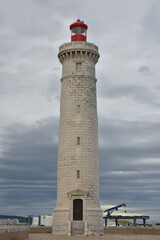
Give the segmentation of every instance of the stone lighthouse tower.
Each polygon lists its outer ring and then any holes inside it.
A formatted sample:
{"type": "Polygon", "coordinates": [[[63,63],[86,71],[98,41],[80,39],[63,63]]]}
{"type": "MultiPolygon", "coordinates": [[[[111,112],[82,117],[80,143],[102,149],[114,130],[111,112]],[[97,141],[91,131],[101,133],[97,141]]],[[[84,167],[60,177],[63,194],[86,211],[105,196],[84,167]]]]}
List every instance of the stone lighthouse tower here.
{"type": "Polygon", "coordinates": [[[99,57],[98,47],[92,43],[86,42],[87,38],[87,30],[88,26],[78,19],[77,22],[70,25],[71,35],[71,42],[60,45],[58,57],[62,65],[61,92],[60,115],[59,141],[57,175],[57,203],[53,213],[53,234],[58,235],[95,234],[99,234],[103,233],[103,222],[102,211],[99,204],[99,163],[98,140],[97,104],[96,97],[96,88],[95,67],[99,57]]]}

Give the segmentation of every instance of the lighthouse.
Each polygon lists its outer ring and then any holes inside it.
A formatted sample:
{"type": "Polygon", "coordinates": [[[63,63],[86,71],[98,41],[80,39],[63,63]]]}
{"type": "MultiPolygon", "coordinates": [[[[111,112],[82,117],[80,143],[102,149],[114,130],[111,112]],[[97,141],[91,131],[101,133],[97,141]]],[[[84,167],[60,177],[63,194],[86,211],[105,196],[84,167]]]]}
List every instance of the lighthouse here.
{"type": "Polygon", "coordinates": [[[98,48],[95,44],[87,42],[87,32],[88,26],[82,21],[79,18],[76,22],[70,25],[71,35],[71,41],[60,46],[58,56],[59,60],[62,65],[61,92],[60,111],[59,137],[58,148],[57,179],[57,201],[56,206],[53,212],[53,225],[52,232],[56,235],[82,235],[103,234],[103,216],[99,201],[99,162],[98,139],[97,99],[96,96],[96,84],[97,80],[95,74],[95,66],[99,58],[98,48]]]}

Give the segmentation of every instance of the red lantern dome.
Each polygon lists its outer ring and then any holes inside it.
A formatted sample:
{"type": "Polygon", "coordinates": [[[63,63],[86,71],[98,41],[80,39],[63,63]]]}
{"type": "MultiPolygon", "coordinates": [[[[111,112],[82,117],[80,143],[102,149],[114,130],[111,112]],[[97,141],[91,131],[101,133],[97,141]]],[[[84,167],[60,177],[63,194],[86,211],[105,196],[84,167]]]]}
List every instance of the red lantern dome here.
{"type": "Polygon", "coordinates": [[[74,23],[70,25],[71,35],[71,41],[86,41],[87,39],[87,32],[88,26],[85,24],[84,23],[82,20],[81,22],[79,18],[77,21],[77,22],[74,23]]]}

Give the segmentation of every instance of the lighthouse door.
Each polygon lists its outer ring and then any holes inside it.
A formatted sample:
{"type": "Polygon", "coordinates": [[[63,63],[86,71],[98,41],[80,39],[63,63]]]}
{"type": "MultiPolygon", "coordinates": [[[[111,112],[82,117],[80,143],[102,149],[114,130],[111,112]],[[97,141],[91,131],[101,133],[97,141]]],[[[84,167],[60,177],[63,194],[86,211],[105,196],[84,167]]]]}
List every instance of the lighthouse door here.
{"type": "Polygon", "coordinates": [[[83,200],[81,199],[74,199],[73,202],[73,220],[76,221],[82,221],[83,219],[83,200]]]}

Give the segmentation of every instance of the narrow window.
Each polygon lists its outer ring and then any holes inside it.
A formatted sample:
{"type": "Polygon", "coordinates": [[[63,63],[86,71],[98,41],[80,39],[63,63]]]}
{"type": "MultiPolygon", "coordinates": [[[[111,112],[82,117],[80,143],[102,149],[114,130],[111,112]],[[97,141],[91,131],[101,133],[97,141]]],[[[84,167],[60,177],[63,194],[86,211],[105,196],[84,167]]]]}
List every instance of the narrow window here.
{"type": "Polygon", "coordinates": [[[80,176],[80,170],[77,170],[77,177],[79,180],[80,176]]]}
{"type": "Polygon", "coordinates": [[[80,113],[80,105],[77,105],[77,113],[80,113]]]}
{"type": "Polygon", "coordinates": [[[76,63],[76,70],[81,70],[82,68],[82,63],[76,63]]]}
{"type": "Polygon", "coordinates": [[[80,137],[77,137],[77,145],[80,145],[80,137]]]}

